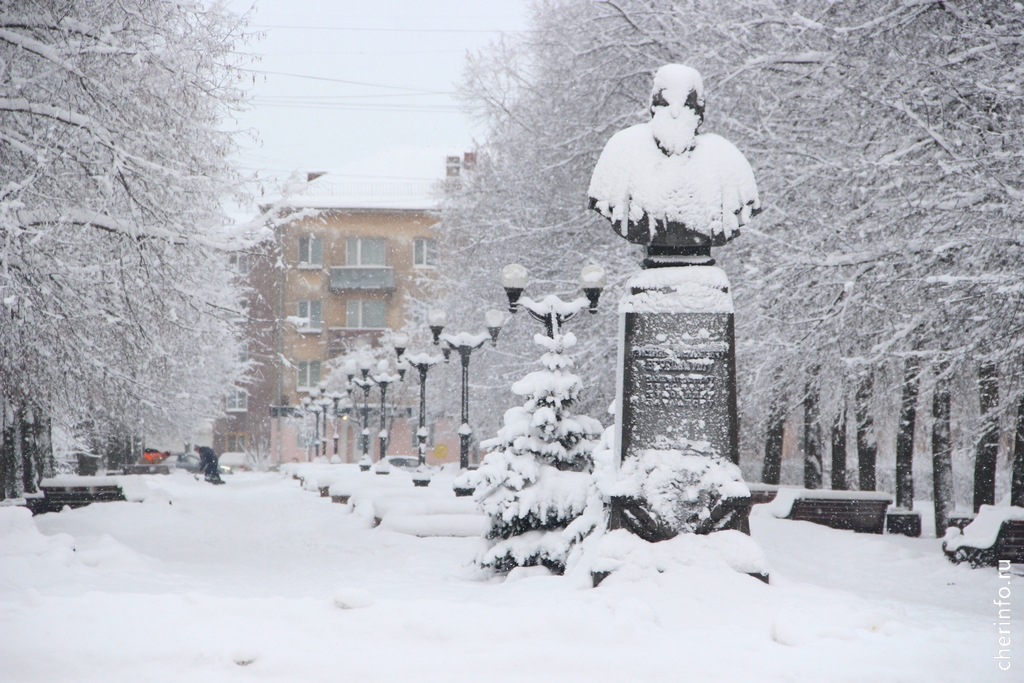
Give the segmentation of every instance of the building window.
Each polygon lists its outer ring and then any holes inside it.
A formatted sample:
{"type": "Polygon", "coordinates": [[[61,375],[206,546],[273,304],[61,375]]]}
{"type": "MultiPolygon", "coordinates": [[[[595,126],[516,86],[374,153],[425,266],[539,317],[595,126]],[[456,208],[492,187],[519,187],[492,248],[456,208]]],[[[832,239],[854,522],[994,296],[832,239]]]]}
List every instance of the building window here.
{"type": "Polygon", "coordinates": [[[321,361],[317,360],[313,361],[299,361],[297,364],[298,368],[297,377],[297,387],[300,389],[306,389],[317,386],[320,382],[321,368],[321,361]]]}
{"type": "Polygon", "coordinates": [[[226,400],[226,411],[231,412],[245,412],[247,409],[247,393],[242,389],[236,388],[231,389],[228,394],[226,400]]]}
{"type": "Polygon", "coordinates": [[[347,303],[346,328],[365,328],[378,329],[386,327],[386,302],[378,300],[349,300],[347,303]]]}
{"type": "Polygon", "coordinates": [[[296,446],[299,448],[311,448],[316,442],[316,437],[311,429],[306,429],[306,427],[298,424],[296,432],[296,446]]]}
{"type": "Polygon", "coordinates": [[[346,252],[346,266],[385,266],[386,238],[348,238],[346,252]]]}
{"type": "Polygon", "coordinates": [[[242,253],[238,253],[229,255],[229,263],[231,270],[240,275],[247,275],[249,271],[248,254],[242,253]]]}
{"type": "Polygon", "coordinates": [[[436,243],[435,239],[421,238],[414,239],[414,265],[420,267],[431,267],[436,266],[436,243]]]}
{"type": "Polygon", "coordinates": [[[322,305],[321,300],[305,300],[298,302],[298,317],[308,320],[301,328],[320,331],[322,325],[322,305]]]}
{"type": "Polygon", "coordinates": [[[245,322],[249,316],[249,300],[244,298],[239,300],[237,314],[233,320],[236,322],[245,322]]]}
{"type": "Polygon", "coordinates": [[[245,452],[246,448],[246,433],[228,433],[226,436],[226,448],[227,452],[245,452]]]}
{"type": "Polygon", "coordinates": [[[299,257],[298,261],[300,266],[317,266],[322,265],[323,259],[323,242],[322,238],[309,236],[311,237],[301,237],[299,240],[299,257]]]}

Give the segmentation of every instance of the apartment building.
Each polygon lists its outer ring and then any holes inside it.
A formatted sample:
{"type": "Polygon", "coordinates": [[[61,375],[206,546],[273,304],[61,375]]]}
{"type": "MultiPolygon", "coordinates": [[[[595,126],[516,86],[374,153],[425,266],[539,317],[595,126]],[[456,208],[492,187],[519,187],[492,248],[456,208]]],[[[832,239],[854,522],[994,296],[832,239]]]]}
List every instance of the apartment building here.
{"type": "MultiPolygon", "coordinates": [[[[219,452],[246,452],[270,463],[308,460],[316,453],[315,416],[301,406],[312,390],[326,386],[329,392],[339,391],[341,372],[329,373],[360,348],[378,349],[378,356],[387,357],[389,350],[379,348],[390,330],[403,329],[425,304],[425,286],[436,276],[438,203],[445,182],[452,182],[474,159],[442,148],[398,148],[336,173],[309,173],[305,188],[282,201],[287,219],[277,223],[274,242],[253,253],[234,256],[232,265],[248,286],[245,326],[247,342],[238,353],[251,363],[250,383],[230,389],[225,400],[226,417],[214,423],[214,448],[219,452]]],[[[385,416],[390,435],[388,454],[414,454],[419,386],[414,376],[390,389],[385,416]]],[[[335,418],[333,404],[327,409],[327,458],[333,456],[337,428],[337,456],[345,463],[360,459],[362,391],[351,396],[357,406],[335,418]]],[[[457,423],[444,416],[429,416],[428,462],[434,464],[458,458],[457,423]]],[[[376,455],[380,397],[376,388],[370,394],[371,453],[376,455]]]]}

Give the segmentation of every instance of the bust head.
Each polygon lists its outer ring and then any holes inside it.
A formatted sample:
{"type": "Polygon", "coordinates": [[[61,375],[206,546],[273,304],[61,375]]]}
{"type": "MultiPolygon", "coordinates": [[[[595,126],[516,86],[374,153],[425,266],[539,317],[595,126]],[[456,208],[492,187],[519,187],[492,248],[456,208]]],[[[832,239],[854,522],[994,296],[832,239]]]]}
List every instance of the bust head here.
{"type": "Polygon", "coordinates": [[[652,89],[650,111],[652,117],[651,128],[659,148],[667,156],[683,153],[693,149],[698,129],[703,121],[705,104],[703,84],[699,72],[690,67],[677,64],[669,64],[660,68],[655,75],[652,89]]]}

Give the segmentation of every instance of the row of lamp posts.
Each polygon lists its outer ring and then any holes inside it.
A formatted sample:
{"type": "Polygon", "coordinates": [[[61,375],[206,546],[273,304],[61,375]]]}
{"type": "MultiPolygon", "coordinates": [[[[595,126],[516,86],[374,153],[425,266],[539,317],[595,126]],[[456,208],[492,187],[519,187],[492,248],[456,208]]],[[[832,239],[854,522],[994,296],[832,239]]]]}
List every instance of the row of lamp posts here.
{"type": "Polygon", "coordinates": [[[338,455],[338,419],[344,413],[341,404],[342,399],[348,400],[347,395],[339,392],[326,392],[326,382],[321,382],[318,386],[311,389],[308,396],[303,398],[302,403],[305,412],[312,412],[315,417],[315,457],[327,456],[327,446],[328,408],[333,405],[334,429],[333,439],[334,455],[338,455]]]}
{"type": "MultiPolygon", "coordinates": [[[[349,385],[363,390],[363,404],[361,411],[361,453],[360,468],[365,471],[371,468],[369,418],[369,395],[371,387],[378,386],[380,395],[379,459],[375,471],[380,474],[388,474],[387,451],[386,398],[388,387],[396,381],[402,381],[409,367],[419,372],[419,420],[416,434],[420,467],[425,465],[425,454],[428,431],[426,425],[426,382],[428,371],[440,362],[441,358],[424,353],[407,353],[409,337],[400,333],[391,339],[399,362],[396,374],[391,373],[387,360],[379,361],[375,369],[369,359],[349,360],[344,367],[349,385]]],[[[561,326],[584,309],[596,314],[599,297],[606,283],[604,270],[598,265],[588,265],[581,271],[579,282],[586,296],[567,303],[553,295],[534,301],[522,296],[529,282],[528,271],[518,263],[503,268],[501,279],[509,304],[509,311],[514,314],[523,309],[544,325],[546,334],[551,338],[560,333],[561,326]]],[[[469,367],[472,354],[489,340],[494,347],[504,322],[504,313],[490,309],[485,315],[487,333],[444,333],[448,317],[443,310],[435,309],[427,315],[434,346],[440,346],[446,364],[454,351],[458,353],[462,370],[461,386],[460,469],[468,468],[472,429],[469,422],[469,367]]],[[[325,383],[321,382],[303,401],[303,407],[315,414],[317,438],[316,456],[327,455],[327,408],[333,402],[335,423],[334,454],[338,455],[338,437],[337,424],[340,403],[344,398],[347,410],[353,406],[347,394],[325,392],[325,383]],[[320,436],[320,418],[323,412],[323,437],[320,436]]]]}

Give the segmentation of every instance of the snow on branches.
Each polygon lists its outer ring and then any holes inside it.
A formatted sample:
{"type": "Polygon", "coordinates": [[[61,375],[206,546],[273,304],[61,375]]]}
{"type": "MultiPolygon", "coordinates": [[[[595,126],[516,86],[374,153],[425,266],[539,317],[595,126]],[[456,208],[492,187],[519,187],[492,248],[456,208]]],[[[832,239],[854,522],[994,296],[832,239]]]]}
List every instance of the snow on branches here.
{"type": "Polygon", "coordinates": [[[0,302],[0,384],[3,401],[32,404],[70,421],[146,421],[148,428],[189,427],[197,417],[217,414],[224,393],[240,375],[234,321],[245,315],[223,250],[241,247],[223,232],[222,198],[237,191],[236,177],[227,160],[235,145],[221,122],[244,102],[234,50],[243,22],[220,6],[144,0],[29,0],[7,5],[0,15],[0,302]]]}
{"type": "MultiPolygon", "coordinates": [[[[561,574],[571,547],[592,529],[572,525],[594,501],[593,452],[602,429],[600,423],[590,417],[572,414],[571,409],[578,399],[582,386],[580,378],[571,372],[572,360],[565,352],[576,344],[575,335],[555,330],[553,338],[537,334],[535,341],[547,349],[540,360],[545,370],[530,373],[512,385],[512,392],[526,399],[523,405],[507,411],[497,437],[480,444],[489,450],[478,470],[464,474],[459,485],[476,488],[476,499],[491,521],[488,538],[498,541],[478,559],[479,565],[504,572],[518,566],[543,565],[561,574]]],[[[596,500],[597,510],[603,504],[596,500]]]]}

